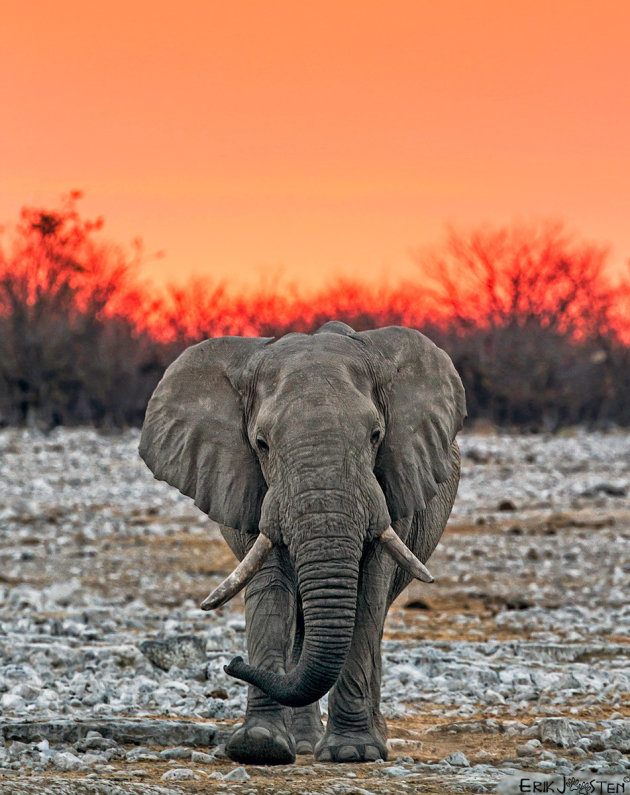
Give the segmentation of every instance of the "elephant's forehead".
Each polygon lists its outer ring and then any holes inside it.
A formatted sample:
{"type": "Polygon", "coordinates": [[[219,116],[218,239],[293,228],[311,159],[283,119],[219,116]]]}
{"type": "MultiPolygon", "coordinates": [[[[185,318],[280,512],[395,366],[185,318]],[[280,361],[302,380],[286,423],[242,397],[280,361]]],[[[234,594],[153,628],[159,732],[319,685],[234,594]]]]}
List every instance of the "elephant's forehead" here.
{"type": "Polygon", "coordinates": [[[296,381],[304,385],[328,382],[332,379],[336,381],[351,383],[358,387],[364,387],[370,379],[366,348],[359,342],[337,334],[321,334],[316,336],[300,335],[290,335],[265,348],[260,364],[258,374],[262,386],[268,385],[276,388],[282,384],[296,381]]]}

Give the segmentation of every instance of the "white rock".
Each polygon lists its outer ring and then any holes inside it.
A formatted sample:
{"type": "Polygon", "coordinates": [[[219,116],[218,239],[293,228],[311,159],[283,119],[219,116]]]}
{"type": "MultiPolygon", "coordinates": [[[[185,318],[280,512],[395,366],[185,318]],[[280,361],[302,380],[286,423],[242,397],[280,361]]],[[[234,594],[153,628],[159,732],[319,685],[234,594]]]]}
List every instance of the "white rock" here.
{"type": "Polygon", "coordinates": [[[75,771],[80,769],[83,765],[83,764],[80,758],[70,752],[67,751],[63,752],[55,753],[50,757],[50,761],[56,769],[66,771],[75,771]]]}
{"type": "Polygon", "coordinates": [[[505,704],[505,698],[501,694],[496,691],[492,689],[487,689],[485,692],[483,697],[486,704],[492,705],[495,704],[505,704]]]}
{"type": "Polygon", "coordinates": [[[540,752],[541,746],[540,740],[533,739],[522,745],[517,746],[516,750],[518,756],[531,756],[536,754],[540,752]]]}
{"type": "Polygon", "coordinates": [[[161,778],[165,781],[180,781],[191,780],[197,778],[193,770],[188,768],[175,768],[164,773],[161,778]]]}
{"type": "Polygon", "coordinates": [[[44,597],[46,602],[53,603],[64,606],[70,604],[74,595],[78,593],[81,589],[81,581],[77,578],[56,583],[44,590],[44,597]]]}
{"type": "Polygon", "coordinates": [[[412,771],[408,770],[401,766],[391,766],[387,767],[381,768],[381,772],[388,778],[401,778],[406,777],[410,775],[412,771]]]}
{"type": "Polygon", "coordinates": [[[450,765],[458,767],[469,767],[470,765],[469,761],[463,752],[457,751],[446,757],[444,761],[448,762],[450,765]]]}
{"type": "Polygon", "coordinates": [[[203,752],[194,750],[192,752],[191,761],[196,764],[212,764],[216,761],[214,755],[203,752]]]}
{"type": "Polygon", "coordinates": [[[625,752],[630,750],[630,720],[625,720],[621,721],[617,721],[615,726],[605,729],[601,734],[601,740],[602,744],[605,748],[614,749],[625,752]]]}
{"type": "Polygon", "coordinates": [[[14,711],[21,711],[25,706],[24,699],[16,693],[10,692],[8,693],[4,693],[0,699],[0,704],[5,710],[14,711]]]}
{"type": "Polygon", "coordinates": [[[250,779],[250,777],[246,770],[244,766],[239,766],[223,776],[223,781],[231,781],[235,782],[242,781],[246,781],[250,779]]]}
{"type": "Polygon", "coordinates": [[[14,694],[19,696],[26,702],[31,702],[38,698],[42,688],[28,682],[26,682],[15,686],[11,691],[14,694]]]}
{"type": "Polygon", "coordinates": [[[572,726],[569,720],[561,717],[552,717],[548,718],[543,718],[540,722],[540,737],[543,742],[552,742],[567,749],[575,744],[579,738],[578,730],[572,726]]]}

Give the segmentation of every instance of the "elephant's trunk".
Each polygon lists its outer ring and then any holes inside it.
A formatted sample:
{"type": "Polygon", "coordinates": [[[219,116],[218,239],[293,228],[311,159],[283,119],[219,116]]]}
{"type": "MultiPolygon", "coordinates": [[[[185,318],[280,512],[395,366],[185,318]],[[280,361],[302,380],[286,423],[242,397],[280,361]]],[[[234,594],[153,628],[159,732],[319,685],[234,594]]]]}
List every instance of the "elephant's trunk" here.
{"type": "Polygon", "coordinates": [[[358,577],[362,546],[356,534],[346,533],[330,533],[302,536],[295,557],[298,585],[304,613],[304,639],[300,660],[294,669],[285,675],[253,667],[247,664],[238,656],[226,668],[227,673],[255,685],[281,704],[298,707],[313,703],[325,695],[336,682],[349,651],[353,635],[356,609],[358,577]]]}

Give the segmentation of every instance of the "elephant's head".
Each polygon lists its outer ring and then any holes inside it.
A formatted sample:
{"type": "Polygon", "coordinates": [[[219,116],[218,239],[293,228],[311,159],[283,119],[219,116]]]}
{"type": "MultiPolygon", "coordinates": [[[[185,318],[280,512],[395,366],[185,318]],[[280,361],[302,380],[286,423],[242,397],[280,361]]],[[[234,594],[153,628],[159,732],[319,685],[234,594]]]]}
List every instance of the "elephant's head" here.
{"type": "Polygon", "coordinates": [[[343,665],[352,638],[361,561],[366,543],[384,538],[394,558],[414,568],[416,577],[429,574],[390,528],[392,521],[409,517],[426,506],[451,471],[451,445],[466,413],[462,384],[448,356],[419,332],[397,327],[357,333],[344,324],[332,322],[313,335],[290,334],[277,340],[233,337],[211,339],[188,349],[169,367],[148,405],[139,451],[155,476],[177,487],[216,522],[247,533],[250,551],[233,575],[203,604],[206,609],[225,602],[254,574],[271,545],[285,545],[294,566],[304,613],[305,638],[299,664],[285,676],[251,667],[237,657],[227,671],[258,686],[281,703],[297,706],[317,700],[332,687],[343,665]]]}

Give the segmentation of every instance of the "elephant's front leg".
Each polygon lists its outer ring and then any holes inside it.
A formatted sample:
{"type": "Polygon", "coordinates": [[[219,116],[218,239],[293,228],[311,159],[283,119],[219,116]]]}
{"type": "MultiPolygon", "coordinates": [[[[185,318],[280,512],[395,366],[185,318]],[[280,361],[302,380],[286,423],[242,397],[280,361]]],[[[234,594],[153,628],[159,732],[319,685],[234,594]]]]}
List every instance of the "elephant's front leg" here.
{"type": "Polygon", "coordinates": [[[362,565],[358,593],[355,627],[350,652],[340,675],[329,696],[328,709],[328,720],[325,734],[316,747],[315,756],[318,761],[354,762],[387,759],[387,728],[380,711],[381,665],[381,639],[388,605],[387,598],[388,590],[395,564],[382,550],[373,546],[366,554],[362,565]]]}
{"type": "MultiPolygon", "coordinates": [[[[287,558],[287,551],[274,547],[263,566],[250,583],[245,592],[247,642],[249,660],[251,664],[280,673],[285,673],[290,665],[295,633],[296,591],[293,569],[287,558]]],[[[226,746],[227,755],[233,760],[248,764],[288,764],[295,761],[296,750],[292,727],[292,710],[281,705],[254,686],[249,686],[248,703],[244,723],[236,728],[226,746]]]]}

